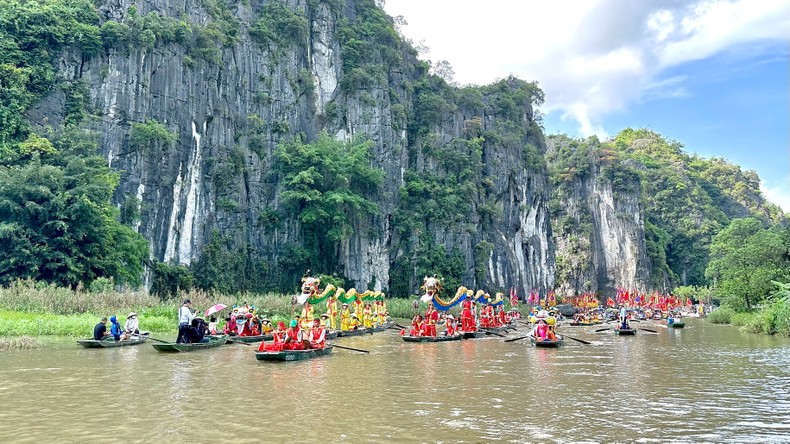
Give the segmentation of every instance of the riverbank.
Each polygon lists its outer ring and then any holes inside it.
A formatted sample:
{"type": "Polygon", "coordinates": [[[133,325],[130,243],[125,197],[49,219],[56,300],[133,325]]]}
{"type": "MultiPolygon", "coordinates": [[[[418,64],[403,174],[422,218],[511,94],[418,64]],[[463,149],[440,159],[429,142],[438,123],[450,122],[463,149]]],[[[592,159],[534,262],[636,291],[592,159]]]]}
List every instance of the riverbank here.
{"type": "Polygon", "coordinates": [[[707,321],[716,324],[726,324],[736,326],[747,332],[760,334],[786,336],[790,337],[790,307],[787,300],[783,299],[772,303],[756,311],[746,312],[739,312],[725,305],[711,312],[707,317],[707,321]]]}
{"type": "MultiPolygon", "coordinates": [[[[289,320],[301,310],[301,306],[291,306],[292,295],[278,294],[242,294],[232,295],[194,290],[180,293],[174,297],[163,300],[144,291],[111,291],[91,292],[80,288],[75,290],[28,281],[19,281],[9,287],[0,288],[0,336],[46,336],[50,335],[80,337],[87,337],[92,334],[93,328],[102,316],[116,316],[122,325],[128,313],[137,312],[141,329],[156,334],[174,336],[177,332],[176,313],[184,299],[190,299],[193,307],[201,313],[218,302],[229,306],[247,304],[256,307],[257,312],[271,319],[273,323],[289,320]]],[[[387,298],[387,309],[393,318],[411,319],[415,312],[412,299],[398,298],[387,298]]],[[[316,314],[325,312],[325,306],[320,306],[315,309],[316,314]]],[[[458,317],[457,307],[449,312],[458,317]]],[[[425,311],[423,303],[418,312],[425,311]]],[[[226,309],[220,316],[228,314],[226,309]]]]}

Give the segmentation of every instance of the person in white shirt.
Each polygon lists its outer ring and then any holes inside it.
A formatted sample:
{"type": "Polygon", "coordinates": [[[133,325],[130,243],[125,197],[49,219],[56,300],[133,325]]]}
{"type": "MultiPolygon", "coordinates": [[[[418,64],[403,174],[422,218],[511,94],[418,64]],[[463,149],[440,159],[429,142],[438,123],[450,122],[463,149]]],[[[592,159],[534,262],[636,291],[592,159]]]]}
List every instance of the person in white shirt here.
{"type": "Polygon", "coordinates": [[[190,343],[190,336],[189,332],[192,319],[195,317],[195,313],[191,311],[191,300],[185,299],[178,313],[179,325],[177,343],[190,343]]]}
{"type": "Polygon", "coordinates": [[[139,329],[137,315],[135,312],[132,312],[127,315],[126,321],[124,327],[124,332],[120,340],[125,340],[131,338],[132,335],[139,334],[139,329]]]}

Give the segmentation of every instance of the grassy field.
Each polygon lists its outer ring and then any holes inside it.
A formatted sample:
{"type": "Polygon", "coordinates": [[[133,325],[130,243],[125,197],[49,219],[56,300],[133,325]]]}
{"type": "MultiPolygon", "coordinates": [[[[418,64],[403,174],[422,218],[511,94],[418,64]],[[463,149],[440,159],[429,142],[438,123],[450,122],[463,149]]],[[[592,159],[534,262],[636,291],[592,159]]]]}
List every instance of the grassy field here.
{"type": "MultiPolygon", "coordinates": [[[[201,313],[214,304],[220,303],[230,306],[248,304],[256,307],[257,312],[270,318],[273,322],[286,321],[301,310],[301,306],[291,306],[292,295],[276,294],[242,294],[232,295],[198,291],[183,292],[174,298],[163,300],[144,291],[117,292],[113,291],[91,292],[81,289],[74,290],[28,281],[18,281],[12,286],[0,289],[0,336],[10,337],[59,335],[77,337],[88,337],[92,335],[93,328],[102,316],[116,316],[122,325],[128,313],[133,311],[137,313],[141,329],[162,335],[175,335],[177,331],[176,313],[184,299],[191,299],[192,307],[201,313]]],[[[415,312],[412,299],[389,298],[386,303],[392,318],[411,319],[415,312]]],[[[457,319],[460,315],[460,307],[449,310],[457,319]]],[[[318,314],[325,312],[325,306],[319,306],[314,310],[318,314]]],[[[427,304],[420,303],[418,311],[423,314],[427,304]]],[[[219,313],[221,317],[228,314],[226,310],[219,313]]]]}

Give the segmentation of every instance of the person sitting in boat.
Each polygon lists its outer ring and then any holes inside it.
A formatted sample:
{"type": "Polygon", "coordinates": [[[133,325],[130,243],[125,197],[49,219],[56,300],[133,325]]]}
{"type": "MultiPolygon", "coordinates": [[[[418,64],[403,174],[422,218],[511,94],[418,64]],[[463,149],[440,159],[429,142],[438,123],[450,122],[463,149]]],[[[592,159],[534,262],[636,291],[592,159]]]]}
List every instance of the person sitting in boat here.
{"type": "Polygon", "coordinates": [[[357,330],[363,327],[362,323],[359,319],[356,313],[351,313],[350,318],[348,322],[348,330],[357,330]]]}
{"type": "Polygon", "coordinates": [[[138,325],[137,314],[134,312],[130,312],[127,316],[124,326],[124,331],[120,339],[122,340],[126,340],[130,339],[133,335],[139,335],[139,330],[138,325]]]}
{"type": "Polygon", "coordinates": [[[350,312],[349,305],[343,302],[341,312],[341,331],[348,331],[350,322],[350,312]]]}
{"type": "Polygon", "coordinates": [[[331,321],[330,317],[328,313],[323,313],[320,317],[320,321],[324,328],[328,330],[332,329],[331,328],[331,321]]]}
{"type": "Polygon", "coordinates": [[[299,322],[295,319],[291,319],[289,327],[286,331],[285,336],[283,343],[283,350],[304,350],[305,348],[302,331],[299,327],[299,322]]]}
{"type": "Polygon", "coordinates": [[[284,322],[279,321],[276,329],[272,331],[273,338],[272,342],[267,344],[264,340],[259,347],[258,351],[279,352],[283,350],[283,348],[285,337],[287,331],[284,322]]]}
{"type": "Polygon", "coordinates": [[[111,336],[107,329],[106,324],[108,320],[107,317],[102,317],[100,321],[94,328],[94,332],[93,339],[98,341],[103,340],[109,336],[111,336]]]}
{"type": "Polygon", "coordinates": [[[123,330],[118,321],[116,317],[114,315],[110,317],[110,319],[111,324],[110,333],[116,341],[120,341],[123,330]]]}
{"type": "Polygon", "coordinates": [[[237,320],[238,336],[253,336],[252,321],[253,315],[249,312],[238,318],[237,320]]]}
{"type": "Polygon", "coordinates": [[[251,332],[251,336],[258,336],[261,334],[260,321],[257,316],[253,315],[252,319],[249,319],[251,332]]]}
{"type": "Polygon", "coordinates": [[[511,319],[521,319],[521,315],[518,309],[519,308],[512,308],[511,311],[511,319]]]}
{"type": "Polygon", "coordinates": [[[547,319],[539,319],[537,325],[533,329],[533,336],[536,341],[543,341],[550,340],[552,341],[557,339],[555,334],[547,323],[547,319]]]}
{"type": "Polygon", "coordinates": [[[223,334],[231,336],[238,336],[237,325],[235,315],[232,315],[225,318],[226,323],[223,329],[223,334]]]}
{"type": "Polygon", "coordinates": [[[445,318],[445,335],[448,336],[454,336],[458,333],[455,320],[453,316],[449,313],[445,318]]]}
{"type": "Polygon", "coordinates": [[[414,337],[423,336],[425,332],[425,328],[422,316],[418,314],[413,318],[412,323],[412,328],[409,333],[409,335],[414,337]]]}
{"type": "Polygon", "coordinates": [[[321,349],[325,347],[326,330],[322,325],[320,319],[316,318],[313,323],[313,326],[310,330],[308,337],[310,348],[315,349],[321,349]]]}
{"type": "Polygon", "coordinates": [[[217,335],[218,333],[218,322],[216,316],[211,316],[209,322],[208,326],[209,334],[212,335],[217,335]]]}
{"type": "Polygon", "coordinates": [[[208,331],[207,325],[203,319],[197,317],[192,320],[187,336],[188,336],[189,343],[195,343],[208,342],[208,338],[205,338],[205,336],[208,331]]]}
{"type": "Polygon", "coordinates": [[[493,307],[488,303],[482,311],[480,321],[480,328],[491,328],[495,327],[494,314],[493,307]]]}
{"type": "Polygon", "coordinates": [[[505,325],[509,323],[509,319],[507,319],[507,315],[504,309],[504,305],[500,305],[497,310],[497,325],[500,326],[505,325]]]}
{"type": "Polygon", "coordinates": [[[259,332],[263,335],[267,335],[272,333],[273,329],[271,322],[268,318],[262,318],[261,321],[261,332],[259,332]]]}

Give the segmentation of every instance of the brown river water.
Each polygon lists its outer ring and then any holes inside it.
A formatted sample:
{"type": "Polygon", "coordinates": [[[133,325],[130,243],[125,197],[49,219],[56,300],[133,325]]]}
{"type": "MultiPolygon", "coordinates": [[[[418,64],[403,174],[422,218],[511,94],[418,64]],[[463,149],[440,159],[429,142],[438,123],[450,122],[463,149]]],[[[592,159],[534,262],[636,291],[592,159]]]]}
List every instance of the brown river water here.
{"type": "Polygon", "coordinates": [[[337,344],[370,350],[370,355],[337,349],[329,356],[299,362],[273,363],[255,361],[252,347],[233,345],[191,353],[161,354],[148,345],[110,349],[82,349],[71,340],[58,340],[38,350],[0,352],[0,442],[39,442],[44,438],[58,442],[446,442],[790,442],[790,339],[747,334],[728,326],[718,326],[690,318],[684,330],[669,330],[651,322],[638,325],[658,331],[658,335],[642,331],[634,337],[618,337],[609,332],[594,334],[595,327],[560,327],[568,335],[594,342],[588,346],[570,340],[561,349],[535,349],[525,340],[503,344],[500,337],[433,344],[404,344],[395,331],[339,340],[337,344]]]}

